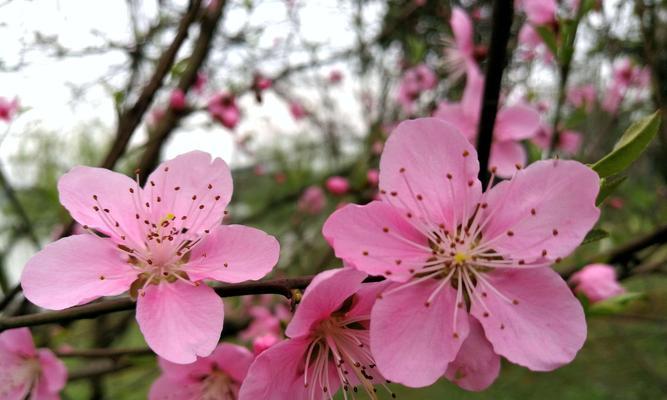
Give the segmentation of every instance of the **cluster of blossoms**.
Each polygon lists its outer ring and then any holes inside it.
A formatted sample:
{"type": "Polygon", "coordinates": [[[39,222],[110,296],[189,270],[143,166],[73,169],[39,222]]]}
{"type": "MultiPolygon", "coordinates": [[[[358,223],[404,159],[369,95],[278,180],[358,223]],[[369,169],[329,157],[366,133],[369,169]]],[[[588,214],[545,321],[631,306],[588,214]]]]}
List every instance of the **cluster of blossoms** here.
{"type": "MultiPolygon", "coordinates": [[[[253,310],[254,322],[242,335],[253,342],[254,354],[244,347],[218,342],[223,324],[223,303],[208,281],[237,282],[262,278],[277,263],[279,248],[276,239],[254,228],[220,224],[233,187],[227,164],[202,152],[190,152],[162,164],[149,176],[145,187],[123,175],[97,168],[77,167],[62,177],[58,185],[61,201],[87,232],[53,242],[28,261],[21,280],[27,299],[44,308],[61,309],[129,291],[137,302],[137,320],[148,345],[158,354],[162,376],[151,386],[150,399],[330,399],[341,388],[345,399],[361,390],[376,399],[376,391],[390,380],[413,388],[430,385],[442,376],[467,390],[485,390],[499,375],[501,357],[536,371],[549,371],[572,361],[587,336],[583,309],[565,282],[549,267],[576,248],[600,215],[595,203],[599,185],[598,175],[583,164],[567,160],[540,161],[513,172],[511,179],[482,191],[475,148],[456,126],[435,117],[401,122],[383,147],[379,173],[370,174],[379,186],[379,199],[363,206],[349,204],[330,215],[322,233],[346,267],[319,273],[307,288],[282,340],[280,318],[264,310],[253,310]],[[364,283],[368,275],[384,277],[382,281],[364,283]]],[[[11,390],[57,392],[64,385],[64,370],[51,353],[27,345],[27,329],[0,335],[0,348],[9,373],[0,377],[13,385],[11,390]]],[[[572,277],[578,291],[588,292],[589,270],[572,277]]]]}

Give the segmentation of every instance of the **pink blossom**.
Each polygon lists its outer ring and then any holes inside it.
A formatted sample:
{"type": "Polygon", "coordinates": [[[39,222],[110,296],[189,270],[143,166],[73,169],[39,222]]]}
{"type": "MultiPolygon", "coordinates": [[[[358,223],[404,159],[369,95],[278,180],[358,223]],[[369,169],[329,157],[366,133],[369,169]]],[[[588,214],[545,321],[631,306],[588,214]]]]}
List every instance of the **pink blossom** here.
{"type": "Polygon", "coordinates": [[[612,197],[608,199],[607,204],[611,207],[617,209],[622,209],[625,203],[623,199],[619,197],[612,197]]]}
{"type": "Polygon", "coordinates": [[[601,301],[625,293],[625,289],[621,286],[617,280],[615,269],[612,266],[604,264],[591,264],[586,266],[572,276],[570,282],[575,285],[575,292],[582,293],[593,303],[601,301]]]}
{"type": "Polygon", "coordinates": [[[20,328],[5,331],[0,334],[0,399],[9,400],[29,399],[34,400],[48,400],[59,399],[58,393],[64,388],[67,378],[67,371],[65,365],[48,349],[36,349],[29,328],[20,328]]]}
{"type": "Polygon", "coordinates": [[[297,206],[298,210],[304,213],[314,215],[319,214],[323,210],[326,205],[326,197],[324,191],[320,187],[316,186],[309,186],[303,193],[299,199],[297,206]]]}
{"type": "Polygon", "coordinates": [[[577,108],[584,108],[589,113],[596,100],[596,90],[594,85],[590,84],[575,86],[570,88],[567,92],[567,98],[568,103],[577,108]]]}
{"type": "Polygon", "coordinates": [[[104,169],[79,166],[62,176],[58,184],[60,201],[76,221],[88,230],[102,233],[70,236],[49,244],[29,260],[22,274],[21,281],[26,298],[40,307],[58,310],[89,302],[103,296],[115,296],[127,291],[137,299],[136,318],[147,343],[158,355],[175,363],[189,363],[195,361],[197,356],[208,356],[215,348],[222,329],[224,312],[222,301],[212,288],[203,283],[208,280],[232,283],[258,279],[266,275],[278,261],[279,245],[276,239],[259,230],[239,225],[220,225],[232,194],[232,180],[230,170],[223,160],[199,151],[193,151],[164,162],[150,175],[144,188],[127,176],[104,169]]]}
{"type": "Polygon", "coordinates": [[[206,84],[208,80],[208,79],[207,75],[203,72],[202,73],[201,71],[197,73],[196,79],[194,84],[193,87],[196,93],[201,94],[203,93],[206,84]]]}
{"type": "Polygon", "coordinates": [[[254,86],[257,90],[262,91],[266,90],[270,88],[271,88],[273,83],[271,79],[264,76],[260,74],[255,74],[254,79],[254,86]]]}
{"type": "MultiPolygon", "coordinates": [[[[581,146],[582,138],[581,133],[571,130],[565,130],[560,132],[558,143],[556,145],[556,149],[567,155],[573,155],[578,153],[581,146]]],[[[542,149],[546,149],[550,146],[553,130],[548,124],[542,124],[536,136],[532,140],[533,143],[542,149]]]]}
{"type": "Polygon", "coordinates": [[[256,356],[260,354],[264,351],[276,344],[280,341],[279,337],[270,333],[269,333],[256,337],[253,341],[253,351],[256,356]]]}
{"type": "Polygon", "coordinates": [[[10,101],[3,97],[0,97],[0,120],[5,120],[3,121],[9,122],[17,112],[19,108],[19,104],[16,98],[10,101]]]}
{"type": "Polygon", "coordinates": [[[241,114],[236,102],[235,98],[233,95],[226,93],[219,93],[212,97],[208,104],[208,111],[211,117],[229,129],[234,129],[240,120],[241,114]]]}
{"type": "Polygon", "coordinates": [[[475,63],[474,58],[473,25],[471,20],[467,13],[460,7],[453,7],[451,12],[450,23],[453,35],[453,41],[448,40],[445,44],[445,65],[450,74],[455,80],[465,74],[470,65],[475,63]]]}
{"type": "Polygon", "coordinates": [[[343,195],[348,192],[350,187],[349,182],[346,178],[339,176],[333,176],[328,178],[325,184],[326,188],[331,194],[338,195],[343,195]]]}
{"type": "Polygon", "coordinates": [[[377,140],[375,141],[374,141],[371,147],[371,150],[373,154],[377,155],[381,154],[383,150],[384,144],[382,141],[378,140],[377,140]]]}
{"type": "Polygon", "coordinates": [[[187,105],[186,96],[183,90],[179,88],[175,88],[172,92],[170,96],[170,107],[177,111],[181,111],[185,109],[187,105]]]}
{"type": "Polygon", "coordinates": [[[159,357],[159,364],[162,371],[161,375],[152,385],[148,396],[149,400],[182,399],[202,399],[233,400],[237,399],[240,387],[254,358],[250,351],[243,347],[232,344],[222,343],[208,357],[198,358],[195,362],[185,365],[175,364],[159,357]]]}
{"type": "Polygon", "coordinates": [[[434,71],[424,63],[407,70],[404,74],[399,85],[397,100],[406,114],[411,114],[414,109],[414,104],[422,92],[432,89],[437,85],[437,77],[434,71]]]}
{"type": "Polygon", "coordinates": [[[376,169],[369,169],[367,172],[367,182],[372,186],[377,186],[377,185],[379,181],[379,171],[376,169]]]}
{"type": "Polygon", "coordinates": [[[543,160],[517,171],[512,179],[500,183],[483,193],[478,179],[479,165],[474,146],[452,126],[434,117],[403,122],[389,138],[380,161],[380,191],[382,199],[363,206],[350,205],[333,213],[323,226],[323,233],[339,258],[365,273],[384,276],[390,283],[371,310],[371,348],[380,372],[388,379],[412,387],[428,386],[444,375],[467,390],[482,390],[493,382],[499,371],[499,356],[536,371],[552,370],[572,361],[586,338],[586,324],[582,307],[563,280],[549,266],[572,252],[582,241],[599,217],[595,202],[599,188],[599,176],[587,166],[573,160],[543,160]]]}
{"type": "Polygon", "coordinates": [[[291,101],[289,104],[289,109],[292,116],[297,121],[302,119],[306,117],[307,113],[303,106],[298,102],[296,101],[291,101]]]}
{"type": "MultiPolygon", "coordinates": [[[[491,151],[490,162],[490,168],[495,168],[497,176],[510,177],[516,170],[516,165],[523,166],[527,161],[527,155],[520,141],[534,137],[539,129],[540,119],[539,113],[533,107],[522,104],[511,106],[503,106],[499,109],[494,130],[494,139],[491,151]]],[[[484,80],[477,67],[470,67],[467,76],[467,80],[462,99],[458,102],[441,102],[433,116],[444,120],[458,129],[473,144],[476,140],[477,130],[481,109],[484,80]]]]}
{"type": "Polygon", "coordinates": [[[336,84],[341,82],[343,78],[343,73],[339,70],[335,69],[330,71],[328,79],[331,84],[336,84]]]}
{"type": "Polygon", "coordinates": [[[240,400],[281,400],[302,399],[317,400],[330,399],[341,387],[348,390],[359,387],[375,398],[373,384],[385,382],[375,368],[369,345],[369,314],[378,292],[384,287],[384,283],[361,284],[366,275],[351,268],[327,270],[316,276],[306,290],[293,318],[285,331],[289,339],[274,345],[260,354],[251,367],[240,391],[240,400]]]}
{"type": "Polygon", "coordinates": [[[601,103],[601,108],[610,114],[616,114],[618,111],[624,98],[626,89],[623,85],[619,84],[612,83],[607,89],[601,103]]]}
{"type": "Polygon", "coordinates": [[[526,14],[528,20],[531,24],[538,25],[545,25],[554,23],[556,20],[556,13],[558,5],[556,0],[520,0],[518,1],[526,14]]]}
{"type": "Polygon", "coordinates": [[[249,341],[253,340],[254,338],[268,334],[279,336],[282,334],[281,323],[280,319],[272,313],[268,307],[262,306],[254,306],[250,308],[249,313],[253,319],[249,326],[245,330],[241,331],[239,336],[242,340],[249,341]]]}

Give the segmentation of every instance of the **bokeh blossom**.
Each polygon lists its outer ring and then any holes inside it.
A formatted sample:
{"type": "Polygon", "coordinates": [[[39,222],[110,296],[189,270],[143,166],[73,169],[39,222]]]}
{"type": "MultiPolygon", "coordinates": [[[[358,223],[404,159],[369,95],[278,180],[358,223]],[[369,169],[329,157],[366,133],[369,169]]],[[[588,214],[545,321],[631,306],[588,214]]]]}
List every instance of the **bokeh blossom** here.
{"type": "Polygon", "coordinates": [[[234,96],[228,93],[218,93],[211,98],[207,107],[210,116],[225,127],[229,129],[234,129],[240,121],[241,113],[234,96]]]}
{"type": "MultiPolygon", "coordinates": [[[[491,168],[495,168],[497,175],[503,177],[510,177],[516,169],[516,165],[523,166],[527,163],[527,153],[519,141],[531,138],[536,135],[540,125],[540,116],[537,110],[525,104],[518,104],[511,106],[501,106],[498,112],[494,129],[494,135],[489,164],[491,168]]],[[[477,131],[481,108],[484,83],[484,79],[477,66],[469,67],[466,84],[461,102],[453,102],[445,101],[440,103],[433,116],[454,125],[472,144],[476,141],[477,131]]]]}
{"type": "Polygon", "coordinates": [[[570,281],[575,286],[574,291],[585,295],[591,303],[598,302],[625,293],[625,289],[618,282],[615,269],[612,266],[604,264],[591,264],[586,266],[571,276],[570,281]]]}
{"type": "Polygon", "coordinates": [[[411,114],[414,112],[415,103],[419,97],[423,92],[434,88],[437,84],[437,77],[434,71],[426,64],[421,64],[405,71],[399,84],[397,99],[402,108],[404,113],[411,114]]]}
{"type": "Polygon", "coordinates": [[[20,400],[24,399],[37,400],[50,400],[59,399],[58,393],[64,388],[67,378],[67,371],[65,365],[48,349],[36,349],[29,328],[10,329],[0,334],[0,400],[20,400]]]}
{"type": "Polygon", "coordinates": [[[19,109],[19,103],[16,98],[10,101],[3,97],[0,97],[0,120],[5,120],[3,121],[9,122],[14,116],[19,109]]]}
{"type": "Polygon", "coordinates": [[[318,186],[310,186],[305,189],[298,201],[297,206],[298,210],[302,212],[307,214],[314,215],[319,214],[323,210],[326,205],[326,196],[323,190],[318,186]]]}
{"type": "Polygon", "coordinates": [[[41,307],[58,310],[89,302],[103,296],[113,296],[128,291],[137,299],[136,319],[148,344],[159,356],[176,363],[189,363],[195,361],[197,356],[207,357],[215,348],[222,330],[224,315],[222,300],[203,280],[212,280],[232,283],[263,278],[278,261],[279,246],[276,239],[259,230],[239,225],[220,225],[233,188],[230,170],[223,160],[199,151],[193,151],[164,162],[148,178],[144,188],[127,176],[104,169],[78,166],[59,179],[58,187],[61,203],[90,234],[74,235],[51,243],[29,260],[22,274],[21,283],[27,299],[41,307]]]}
{"type": "Polygon", "coordinates": [[[565,282],[550,266],[569,254],[580,244],[600,216],[595,204],[600,181],[596,173],[581,163],[569,160],[551,160],[539,161],[514,173],[513,178],[482,192],[475,148],[452,126],[434,117],[403,122],[388,139],[380,163],[380,199],[364,206],[350,205],[335,212],[325,223],[322,232],[339,257],[355,268],[371,275],[383,275],[390,283],[372,308],[370,335],[372,353],[380,371],[387,379],[413,387],[429,386],[443,375],[465,389],[482,390],[492,383],[498,374],[500,357],[536,371],[552,370],[572,361],[586,339],[586,325],[583,310],[565,282]]]}
{"type": "Polygon", "coordinates": [[[149,400],[237,400],[239,389],[254,358],[251,352],[245,348],[237,345],[226,343],[220,343],[210,356],[203,358],[199,358],[193,363],[185,365],[175,364],[161,358],[159,360],[159,365],[162,372],[161,376],[152,384],[149,395],[149,400]]]}
{"type": "Polygon", "coordinates": [[[334,195],[338,195],[338,196],[346,194],[350,188],[350,184],[347,178],[340,176],[333,176],[326,179],[325,186],[330,193],[334,195]]]}
{"type": "Polygon", "coordinates": [[[374,384],[384,384],[384,380],[377,370],[370,351],[368,327],[371,307],[384,283],[361,284],[366,275],[351,268],[329,270],[318,274],[306,290],[296,312],[285,333],[290,338],[262,352],[251,366],[240,392],[240,400],[276,400],[306,399],[313,400],[330,399],[342,387],[346,399],[348,392],[361,389],[374,398],[374,384]]]}

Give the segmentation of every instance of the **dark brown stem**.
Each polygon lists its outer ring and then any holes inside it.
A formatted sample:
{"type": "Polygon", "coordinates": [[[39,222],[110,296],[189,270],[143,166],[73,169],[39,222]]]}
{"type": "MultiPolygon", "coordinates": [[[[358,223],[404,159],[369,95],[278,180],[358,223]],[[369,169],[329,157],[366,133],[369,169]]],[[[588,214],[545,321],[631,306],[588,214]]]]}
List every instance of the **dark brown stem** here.
{"type": "Polygon", "coordinates": [[[128,356],[139,356],[152,355],[154,354],[152,350],[148,348],[95,348],[91,349],[83,349],[63,350],[55,351],[56,355],[61,358],[71,358],[75,357],[80,358],[118,358],[128,356]]]}
{"type": "Polygon", "coordinates": [[[513,0],[495,0],[493,9],[491,41],[489,48],[489,55],[486,74],[477,138],[477,150],[480,162],[480,179],[484,187],[490,178],[489,161],[495,123],[499,101],[502,78],[507,61],[507,45],[509,40],[513,16],[513,0]]]}

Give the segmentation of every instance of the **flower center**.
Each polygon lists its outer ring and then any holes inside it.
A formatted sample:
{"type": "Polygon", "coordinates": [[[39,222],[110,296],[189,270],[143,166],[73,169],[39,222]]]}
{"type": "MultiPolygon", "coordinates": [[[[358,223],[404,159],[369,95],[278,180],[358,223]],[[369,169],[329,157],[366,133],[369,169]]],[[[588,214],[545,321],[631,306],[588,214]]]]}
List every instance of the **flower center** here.
{"type": "Polygon", "coordinates": [[[236,400],[240,385],[228,375],[214,366],[213,371],[208,375],[202,379],[202,383],[200,397],[203,400],[236,400]]]}

